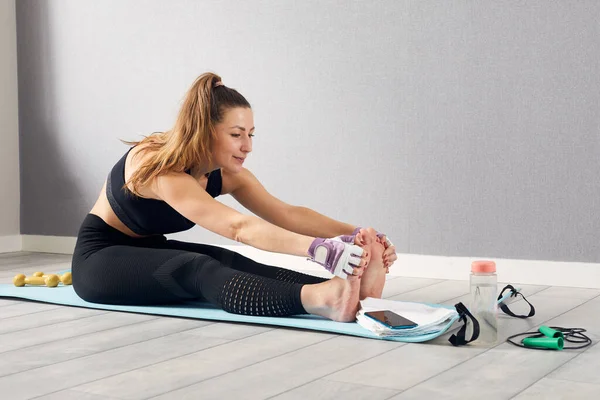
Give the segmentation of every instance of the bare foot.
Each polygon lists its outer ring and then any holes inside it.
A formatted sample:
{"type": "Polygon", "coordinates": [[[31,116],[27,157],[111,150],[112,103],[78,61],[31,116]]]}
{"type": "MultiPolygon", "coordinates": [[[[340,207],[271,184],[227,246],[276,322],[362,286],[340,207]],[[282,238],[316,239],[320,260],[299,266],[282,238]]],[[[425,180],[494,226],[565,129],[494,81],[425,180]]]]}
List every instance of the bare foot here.
{"type": "Polygon", "coordinates": [[[368,297],[381,298],[385,282],[385,278],[387,271],[383,263],[382,255],[384,251],[384,245],[378,242],[374,242],[370,246],[371,259],[369,264],[364,273],[362,274],[359,298],[362,300],[368,297]]]}
{"type": "MultiPolygon", "coordinates": [[[[368,270],[368,266],[354,269],[355,275],[349,276],[345,280],[338,277],[334,277],[328,281],[322,283],[310,285],[304,285],[301,292],[301,301],[307,313],[323,316],[332,320],[340,322],[351,322],[355,321],[359,306],[359,294],[361,290],[361,278],[368,270]]],[[[355,238],[355,244],[363,248],[367,254],[365,258],[368,264],[370,257],[370,247],[374,244],[371,235],[361,231],[355,238]]],[[[381,259],[381,252],[378,257],[381,259]]]]}
{"type": "Polygon", "coordinates": [[[329,289],[328,300],[326,298],[327,310],[324,316],[335,321],[344,322],[350,322],[355,321],[359,306],[360,279],[355,276],[350,276],[345,280],[335,276],[328,283],[332,284],[329,289]]]}

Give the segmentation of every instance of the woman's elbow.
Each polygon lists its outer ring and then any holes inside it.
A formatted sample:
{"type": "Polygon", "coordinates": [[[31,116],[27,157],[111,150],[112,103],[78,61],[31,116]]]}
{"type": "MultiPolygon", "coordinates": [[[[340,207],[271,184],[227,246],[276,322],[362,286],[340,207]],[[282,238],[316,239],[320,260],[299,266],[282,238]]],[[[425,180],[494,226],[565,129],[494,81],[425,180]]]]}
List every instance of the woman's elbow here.
{"type": "Polygon", "coordinates": [[[229,226],[229,233],[228,237],[233,240],[240,243],[247,244],[248,242],[248,238],[249,228],[251,224],[251,219],[249,216],[243,215],[234,219],[229,226]]]}

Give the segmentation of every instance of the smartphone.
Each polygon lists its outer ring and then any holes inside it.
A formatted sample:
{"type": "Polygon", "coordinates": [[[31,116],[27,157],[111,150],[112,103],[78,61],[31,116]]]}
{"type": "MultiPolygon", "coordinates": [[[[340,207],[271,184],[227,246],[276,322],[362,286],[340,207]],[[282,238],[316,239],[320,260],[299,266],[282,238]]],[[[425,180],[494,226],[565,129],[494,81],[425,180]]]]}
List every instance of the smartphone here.
{"type": "Polygon", "coordinates": [[[366,316],[392,329],[404,329],[413,328],[418,326],[418,324],[389,310],[382,311],[365,312],[366,316]]]}

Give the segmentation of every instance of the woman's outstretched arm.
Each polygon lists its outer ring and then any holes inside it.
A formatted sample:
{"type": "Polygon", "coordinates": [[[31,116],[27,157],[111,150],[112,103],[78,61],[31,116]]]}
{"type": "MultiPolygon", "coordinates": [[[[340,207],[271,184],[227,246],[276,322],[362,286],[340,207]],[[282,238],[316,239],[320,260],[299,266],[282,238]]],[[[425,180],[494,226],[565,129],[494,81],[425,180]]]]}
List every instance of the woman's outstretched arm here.
{"type": "Polygon", "coordinates": [[[231,194],[242,205],[253,213],[271,223],[289,231],[302,235],[317,237],[330,238],[335,236],[352,234],[356,226],[334,220],[307,207],[295,206],[285,203],[269,193],[252,173],[246,169],[232,177],[235,182],[231,194]]]}
{"type": "Polygon", "coordinates": [[[348,235],[352,234],[356,227],[352,225],[338,221],[317,212],[309,208],[301,206],[292,206],[288,212],[289,229],[297,233],[305,235],[321,237],[332,237],[342,235],[348,235]]]}
{"type": "Polygon", "coordinates": [[[155,194],[182,215],[191,221],[217,234],[262,250],[300,256],[307,256],[309,248],[315,238],[298,234],[275,225],[255,216],[243,214],[213,199],[200,185],[194,178],[187,174],[181,173],[169,173],[155,178],[152,189],[155,194]]]}

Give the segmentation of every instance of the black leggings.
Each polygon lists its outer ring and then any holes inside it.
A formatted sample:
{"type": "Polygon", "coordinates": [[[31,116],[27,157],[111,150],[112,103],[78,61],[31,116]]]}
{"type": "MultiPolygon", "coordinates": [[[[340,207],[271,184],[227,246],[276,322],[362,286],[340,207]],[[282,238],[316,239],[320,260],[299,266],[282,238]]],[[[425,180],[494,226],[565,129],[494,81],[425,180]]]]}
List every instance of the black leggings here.
{"type": "Polygon", "coordinates": [[[263,316],[283,316],[307,313],[302,305],[300,294],[303,285],[323,282],[328,280],[285,269],[258,263],[237,253],[220,247],[169,240],[162,235],[143,238],[132,238],[111,227],[96,215],[88,214],[84,220],[79,232],[72,262],[73,286],[78,296],[89,302],[107,304],[138,305],[150,305],[174,303],[192,299],[204,299],[230,313],[263,316]]]}

